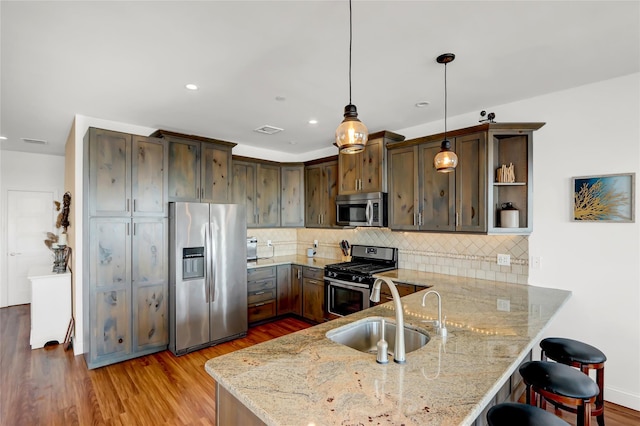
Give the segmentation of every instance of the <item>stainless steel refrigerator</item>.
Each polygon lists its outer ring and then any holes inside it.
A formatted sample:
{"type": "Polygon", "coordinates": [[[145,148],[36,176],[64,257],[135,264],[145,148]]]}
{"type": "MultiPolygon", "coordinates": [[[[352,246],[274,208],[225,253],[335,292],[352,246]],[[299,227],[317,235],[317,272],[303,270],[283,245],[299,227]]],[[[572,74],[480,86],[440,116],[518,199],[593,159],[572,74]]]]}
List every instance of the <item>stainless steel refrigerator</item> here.
{"type": "Polygon", "coordinates": [[[247,312],[246,214],[244,205],[176,202],[169,204],[169,273],[170,277],[169,320],[170,325],[169,348],[176,356],[218,343],[247,335],[247,312]]]}

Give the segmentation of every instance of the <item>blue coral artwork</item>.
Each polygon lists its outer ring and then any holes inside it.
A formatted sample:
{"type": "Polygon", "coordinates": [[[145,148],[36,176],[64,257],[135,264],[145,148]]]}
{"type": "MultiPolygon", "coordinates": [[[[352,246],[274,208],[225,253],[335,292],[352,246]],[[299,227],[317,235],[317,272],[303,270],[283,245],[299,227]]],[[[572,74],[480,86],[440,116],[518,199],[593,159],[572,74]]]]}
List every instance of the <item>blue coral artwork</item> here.
{"type": "Polygon", "coordinates": [[[635,205],[634,201],[635,185],[635,173],[577,177],[572,179],[573,199],[573,221],[620,222],[635,222],[635,205]]]}

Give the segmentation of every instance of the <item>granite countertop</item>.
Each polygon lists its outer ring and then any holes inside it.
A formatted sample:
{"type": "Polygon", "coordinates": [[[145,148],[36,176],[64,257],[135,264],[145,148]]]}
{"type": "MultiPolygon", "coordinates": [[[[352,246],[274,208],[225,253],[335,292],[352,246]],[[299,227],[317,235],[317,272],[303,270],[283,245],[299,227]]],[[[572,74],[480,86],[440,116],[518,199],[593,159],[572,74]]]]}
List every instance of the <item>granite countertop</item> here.
{"type": "MultiPolygon", "coordinates": [[[[447,317],[448,337],[444,341],[431,326],[422,322],[437,317],[437,303],[434,297],[427,300],[427,307],[420,306],[424,290],[402,298],[406,324],[427,331],[432,339],[422,348],[407,354],[405,364],[376,364],[374,355],[363,353],[331,341],[324,336],[327,331],[369,316],[396,317],[392,302],[209,360],[205,367],[210,375],[268,425],[346,425],[369,424],[440,425],[470,425],[475,420],[541,337],[545,327],[571,295],[569,291],[434,274],[422,275],[422,285],[430,285],[442,295],[443,314],[447,317]],[[499,298],[503,309],[507,304],[509,311],[497,311],[499,298]]],[[[410,280],[407,275],[398,280],[410,280]]]]}
{"type": "Polygon", "coordinates": [[[289,264],[293,264],[318,268],[323,268],[327,265],[341,262],[338,260],[325,258],[315,257],[310,258],[302,255],[290,255],[288,256],[278,256],[267,258],[260,258],[256,261],[251,261],[247,262],[247,267],[250,268],[265,267],[289,264]]]}

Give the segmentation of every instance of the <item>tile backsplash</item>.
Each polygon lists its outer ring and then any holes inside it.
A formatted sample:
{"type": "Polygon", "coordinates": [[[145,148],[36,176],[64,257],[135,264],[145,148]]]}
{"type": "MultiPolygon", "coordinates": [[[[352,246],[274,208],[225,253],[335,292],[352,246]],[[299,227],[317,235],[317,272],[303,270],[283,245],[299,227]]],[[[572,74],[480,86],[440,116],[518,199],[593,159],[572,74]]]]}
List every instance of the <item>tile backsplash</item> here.
{"type": "Polygon", "coordinates": [[[459,234],[409,232],[397,232],[384,228],[360,228],[344,230],[331,230],[307,228],[248,229],[248,235],[258,237],[258,257],[264,257],[290,255],[306,255],[306,249],[312,247],[314,240],[318,240],[317,256],[342,261],[342,254],[338,243],[345,238],[351,244],[398,247],[399,251],[399,264],[400,268],[452,275],[464,276],[490,280],[524,284],[528,283],[529,253],[528,236],[494,236],[459,234]],[[495,262],[498,253],[511,255],[511,266],[500,266],[495,262]],[[267,240],[271,240],[274,247],[267,247],[267,240]]]}

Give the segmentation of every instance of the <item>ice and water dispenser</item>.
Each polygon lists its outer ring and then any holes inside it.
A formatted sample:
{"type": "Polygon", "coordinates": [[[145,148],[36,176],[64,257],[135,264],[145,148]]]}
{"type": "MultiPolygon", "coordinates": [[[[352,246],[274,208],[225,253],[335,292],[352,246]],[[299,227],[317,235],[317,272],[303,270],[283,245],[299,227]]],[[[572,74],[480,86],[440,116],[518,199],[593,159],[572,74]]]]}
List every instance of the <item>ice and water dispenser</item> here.
{"type": "Polygon", "coordinates": [[[183,258],[182,262],[183,268],[183,272],[182,276],[183,280],[192,279],[204,278],[205,274],[205,268],[204,247],[191,247],[189,248],[183,248],[183,258]]]}

